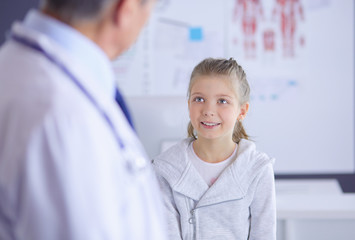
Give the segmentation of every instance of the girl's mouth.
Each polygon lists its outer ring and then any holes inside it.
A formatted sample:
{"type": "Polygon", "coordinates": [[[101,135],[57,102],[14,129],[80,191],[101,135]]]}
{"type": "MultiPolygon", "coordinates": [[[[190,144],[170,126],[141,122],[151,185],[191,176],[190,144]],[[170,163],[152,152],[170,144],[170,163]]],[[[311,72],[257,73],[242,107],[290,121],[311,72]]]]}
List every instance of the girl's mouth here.
{"type": "Polygon", "coordinates": [[[219,125],[220,125],[220,123],[206,122],[201,122],[202,125],[206,128],[213,128],[219,125]]]}

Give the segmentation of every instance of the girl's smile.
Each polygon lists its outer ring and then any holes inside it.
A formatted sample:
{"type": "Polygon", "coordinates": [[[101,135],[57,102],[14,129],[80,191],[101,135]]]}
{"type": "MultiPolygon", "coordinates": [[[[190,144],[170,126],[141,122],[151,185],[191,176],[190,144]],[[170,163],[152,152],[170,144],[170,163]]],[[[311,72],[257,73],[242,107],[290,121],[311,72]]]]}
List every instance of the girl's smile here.
{"type": "Polygon", "coordinates": [[[189,100],[189,110],[191,123],[196,131],[199,138],[215,139],[219,139],[222,137],[226,137],[232,141],[232,134],[240,111],[240,107],[234,90],[232,85],[228,79],[228,76],[214,75],[210,76],[201,76],[197,77],[191,89],[191,94],[189,100]]]}
{"type": "Polygon", "coordinates": [[[203,127],[208,129],[212,129],[219,126],[221,123],[209,122],[201,122],[201,123],[203,127]]]}

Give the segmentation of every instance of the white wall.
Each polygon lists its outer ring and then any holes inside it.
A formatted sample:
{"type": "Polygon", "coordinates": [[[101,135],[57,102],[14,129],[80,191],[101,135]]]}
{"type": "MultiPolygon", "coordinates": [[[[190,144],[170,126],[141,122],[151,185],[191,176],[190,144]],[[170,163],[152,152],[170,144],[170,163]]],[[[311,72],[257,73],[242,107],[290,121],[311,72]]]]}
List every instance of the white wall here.
{"type": "Polygon", "coordinates": [[[187,101],[186,97],[130,97],[126,99],[129,106],[137,132],[137,133],[146,149],[149,157],[152,158],[161,152],[161,145],[163,141],[177,141],[186,137],[187,135],[188,114],[187,107],[187,101]]]}

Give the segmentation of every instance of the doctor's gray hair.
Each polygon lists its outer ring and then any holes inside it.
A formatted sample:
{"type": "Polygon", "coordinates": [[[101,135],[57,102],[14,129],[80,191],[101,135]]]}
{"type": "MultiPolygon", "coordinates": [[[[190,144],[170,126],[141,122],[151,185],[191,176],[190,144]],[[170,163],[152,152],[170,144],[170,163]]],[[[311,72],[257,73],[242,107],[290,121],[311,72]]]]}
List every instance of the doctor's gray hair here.
{"type": "Polygon", "coordinates": [[[76,21],[89,20],[93,19],[98,18],[103,10],[112,3],[120,1],[121,0],[41,0],[41,8],[45,10],[55,14],[63,21],[67,23],[73,23],[76,21]]]}

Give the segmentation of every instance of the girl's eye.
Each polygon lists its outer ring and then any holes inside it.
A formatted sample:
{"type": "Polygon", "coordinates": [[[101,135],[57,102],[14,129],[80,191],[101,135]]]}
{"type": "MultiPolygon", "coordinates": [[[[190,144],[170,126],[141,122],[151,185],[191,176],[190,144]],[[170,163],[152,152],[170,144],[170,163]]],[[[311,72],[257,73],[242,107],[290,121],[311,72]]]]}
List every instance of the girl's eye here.
{"type": "Polygon", "coordinates": [[[226,104],[228,103],[228,101],[224,99],[221,99],[217,101],[219,102],[217,103],[226,104]]]}
{"type": "Polygon", "coordinates": [[[204,102],[204,99],[200,97],[197,97],[193,100],[196,102],[204,102]]]}

